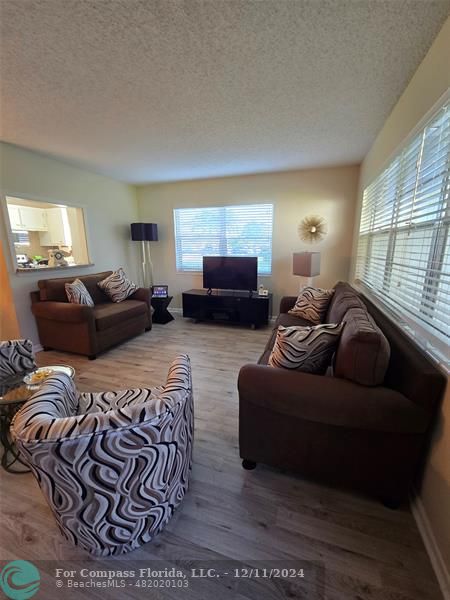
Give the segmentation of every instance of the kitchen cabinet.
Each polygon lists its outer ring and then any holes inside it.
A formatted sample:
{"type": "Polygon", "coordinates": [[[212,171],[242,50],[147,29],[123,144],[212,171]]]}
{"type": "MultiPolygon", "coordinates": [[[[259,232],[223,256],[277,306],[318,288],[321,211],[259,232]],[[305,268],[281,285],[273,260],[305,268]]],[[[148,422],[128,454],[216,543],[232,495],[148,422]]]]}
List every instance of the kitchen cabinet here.
{"type": "Polygon", "coordinates": [[[42,232],[47,231],[47,217],[45,209],[24,206],[8,205],[8,211],[12,230],[36,231],[40,231],[42,232]]]}
{"type": "Polygon", "coordinates": [[[13,230],[23,230],[22,223],[20,214],[20,210],[18,206],[8,205],[8,210],[11,228],[13,230]]]}
{"type": "Polygon", "coordinates": [[[71,246],[72,244],[70,229],[67,218],[67,213],[65,208],[54,208],[50,209],[47,209],[46,213],[47,219],[47,231],[40,233],[40,242],[42,246],[71,246]]]}
{"type": "Polygon", "coordinates": [[[46,210],[38,208],[26,207],[20,207],[20,214],[23,228],[29,231],[47,231],[47,219],[46,210]]]}

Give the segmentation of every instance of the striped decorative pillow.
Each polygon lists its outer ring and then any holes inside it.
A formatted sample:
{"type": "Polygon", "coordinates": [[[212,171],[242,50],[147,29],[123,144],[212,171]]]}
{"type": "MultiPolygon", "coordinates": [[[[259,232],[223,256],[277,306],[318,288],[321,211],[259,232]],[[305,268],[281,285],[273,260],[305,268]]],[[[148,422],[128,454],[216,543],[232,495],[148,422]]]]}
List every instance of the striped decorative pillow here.
{"type": "Polygon", "coordinates": [[[323,322],[330,302],[334,292],[334,289],[329,290],[307,286],[301,290],[294,307],[289,312],[289,313],[312,322],[314,324],[319,324],[323,322]]]}
{"type": "Polygon", "coordinates": [[[79,304],[90,306],[94,306],[93,300],[89,292],[82,281],[77,278],[71,283],[65,283],[65,289],[67,297],[70,303],[79,304]]]}
{"type": "Polygon", "coordinates": [[[279,326],[274,346],[268,361],[269,366],[283,368],[316,374],[323,374],[329,366],[343,327],[342,324],[325,324],[314,326],[297,326],[287,327],[279,326]]]}
{"type": "Polygon", "coordinates": [[[123,301],[135,292],[137,288],[136,284],[135,284],[126,277],[123,268],[119,268],[119,269],[103,280],[97,283],[97,284],[109,297],[112,301],[118,303],[123,301]]]}

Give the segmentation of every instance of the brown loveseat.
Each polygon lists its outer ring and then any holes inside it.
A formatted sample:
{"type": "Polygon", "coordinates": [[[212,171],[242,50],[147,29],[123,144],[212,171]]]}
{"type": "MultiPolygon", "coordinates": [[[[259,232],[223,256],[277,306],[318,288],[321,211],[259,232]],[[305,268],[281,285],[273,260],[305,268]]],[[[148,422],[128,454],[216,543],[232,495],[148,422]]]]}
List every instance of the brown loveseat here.
{"type": "Polygon", "coordinates": [[[249,364],[241,368],[238,381],[240,414],[239,419],[240,454],[245,468],[254,468],[257,462],[298,472],[304,476],[355,488],[379,497],[389,506],[397,506],[406,496],[426,450],[436,413],[445,385],[445,378],[437,368],[411,341],[403,331],[370,302],[345,283],[338,283],[325,322],[346,322],[335,354],[334,374],[316,375],[267,366],[278,325],[291,326],[312,324],[287,313],[295,304],[296,297],[283,297],[274,331],[257,365],[249,364]],[[373,331],[378,325],[386,339],[373,331]]]}
{"type": "Polygon", "coordinates": [[[110,275],[112,271],[102,273],[44,280],[38,281],[39,291],[31,292],[32,311],[36,319],[40,341],[45,350],[50,349],[61,350],[86,355],[91,359],[96,358],[97,354],[118,343],[151,328],[151,299],[149,289],[139,288],[127,299],[119,303],[112,302],[104,292],[97,286],[98,282],[110,275]],[[83,282],[95,303],[94,307],[69,303],[65,291],[65,283],[71,282],[77,277],[83,282]]]}

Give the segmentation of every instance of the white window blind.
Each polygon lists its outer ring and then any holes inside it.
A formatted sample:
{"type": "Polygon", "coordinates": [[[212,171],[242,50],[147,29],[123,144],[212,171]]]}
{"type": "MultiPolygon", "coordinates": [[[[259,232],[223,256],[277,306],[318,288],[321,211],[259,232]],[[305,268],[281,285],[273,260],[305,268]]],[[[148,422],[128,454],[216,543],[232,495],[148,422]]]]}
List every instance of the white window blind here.
{"type": "Polygon", "coordinates": [[[450,179],[450,104],[448,100],[418,133],[411,140],[391,163],[364,191],[357,255],[356,277],[374,293],[380,300],[396,312],[404,315],[441,340],[448,341],[450,334],[450,203],[449,199],[450,179]]]}
{"type": "Polygon", "coordinates": [[[176,266],[178,271],[202,271],[203,265],[203,256],[258,256],[258,275],[271,275],[272,252],[273,204],[256,204],[249,205],[174,209],[174,219],[176,254],[176,266]]]}
{"type": "Polygon", "coordinates": [[[28,231],[23,230],[13,230],[12,232],[14,245],[26,246],[30,246],[30,242],[29,235],[28,231]]]}

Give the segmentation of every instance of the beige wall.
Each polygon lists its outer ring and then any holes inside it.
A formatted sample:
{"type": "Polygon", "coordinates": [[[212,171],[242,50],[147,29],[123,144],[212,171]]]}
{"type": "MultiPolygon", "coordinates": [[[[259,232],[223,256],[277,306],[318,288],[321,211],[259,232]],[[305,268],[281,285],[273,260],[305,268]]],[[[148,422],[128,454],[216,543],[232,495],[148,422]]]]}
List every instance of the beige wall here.
{"type": "Polygon", "coordinates": [[[170,293],[175,296],[172,306],[181,308],[181,294],[183,290],[202,287],[202,274],[177,273],[175,264],[173,208],[235,204],[274,203],[273,264],[271,277],[261,277],[259,281],[274,293],[274,312],[277,312],[280,298],[286,294],[294,294],[299,290],[300,278],[292,275],[292,252],[313,249],[322,252],[321,275],[315,279],[316,285],[331,286],[338,280],[348,278],[350,262],[353,225],[359,170],[358,166],[345,167],[232,177],[142,186],[137,188],[140,217],[143,221],[158,223],[160,241],[151,244],[155,283],[168,284],[170,293]],[[300,240],[297,230],[300,221],[309,214],[318,214],[324,217],[328,224],[329,233],[322,242],[312,245],[306,244],[300,240]]]}
{"type": "MultiPolygon", "coordinates": [[[[450,19],[448,19],[440,33],[383,127],[361,166],[360,192],[359,197],[361,202],[363,190],[380,171],[396,148],[450,86],[450,19]]],[[[450,566],[450,378],[447,385],[447,392],[442,406],[440,418],[434,437],[434,442],[429,458],[420,494],[433,534],[437,542],[445,564],[450,566]]]]}
{"type": "MultiPolygon", "coordinates": [[[[74,268],[68,272],[74,276],[123,266],[133,279],[138,276],[139,260],[137,245],[130,240],[129,224],[137,219],[138,214],[135,187],[68,165],[63,162],[7,144],[0,144],[0,185],[2,193],[9,195],[84,207],[90,255],[94,266],[74,268]]],[[[38,337],[33,316],[30,310],[30,291],[37,288],[37,279],[54,276],[66,276],[67,270],[59,272],[15,273],[11,258],[4,219],[3,209],[0,213],[0,234],[20,329],[20,335],[29,337],[38,344],[38,337]]]]}

